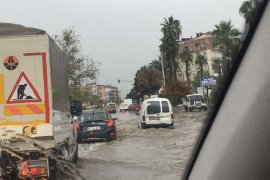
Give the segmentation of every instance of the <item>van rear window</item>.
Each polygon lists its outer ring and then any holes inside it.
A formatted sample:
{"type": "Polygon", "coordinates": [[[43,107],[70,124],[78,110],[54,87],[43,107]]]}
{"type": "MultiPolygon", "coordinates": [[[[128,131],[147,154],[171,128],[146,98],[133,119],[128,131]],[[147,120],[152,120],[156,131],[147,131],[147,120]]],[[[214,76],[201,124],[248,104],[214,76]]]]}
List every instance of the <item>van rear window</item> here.
{"type": "Polygon", "coordinates": [[[149,106],[148,104],[147,109],[147,114],[156,114],[161,112],[161,109],[159,101],[148,101],[149,106]]]}
{"type": "Polygon", "coordinates": [[[167,101],[162,101],[162,112],[165,113],[169,112],[169,106],[167,101]]]}

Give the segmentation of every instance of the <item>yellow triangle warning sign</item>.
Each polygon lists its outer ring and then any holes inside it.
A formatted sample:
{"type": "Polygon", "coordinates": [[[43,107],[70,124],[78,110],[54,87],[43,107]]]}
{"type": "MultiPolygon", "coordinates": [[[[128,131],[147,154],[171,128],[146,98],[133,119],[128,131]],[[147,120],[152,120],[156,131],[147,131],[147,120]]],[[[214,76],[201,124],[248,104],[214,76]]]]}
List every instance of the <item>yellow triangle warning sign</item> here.
{"type": "Polygon", "coordinates": [[[16,82],[6,102],[7,104],[20,103],[36,102],[40,102],[42,101],[37,91],[27,77],[24,72],[22,72],[16,82]]]}

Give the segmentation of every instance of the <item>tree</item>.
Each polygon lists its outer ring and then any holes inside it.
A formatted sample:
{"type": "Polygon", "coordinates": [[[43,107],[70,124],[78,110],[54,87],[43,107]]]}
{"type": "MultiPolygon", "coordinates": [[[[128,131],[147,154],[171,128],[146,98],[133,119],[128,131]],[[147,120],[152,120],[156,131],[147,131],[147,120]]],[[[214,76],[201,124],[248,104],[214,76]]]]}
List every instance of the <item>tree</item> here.
{"type": "Polygon", "coordinates": [[[198,55],[195,61],[196,64],[199,65],[200,69],[201,79],[205,78],[204,77],[203,75],[204,69],[203,68],[204,64],[207,64],[207,60],[205,56],[201,54],[198,54],[198,55]]]}
{"type": "Polygon", "coordinates": [[[85,83],[89,80],[95,79],[98,71],[98,69],[94,61],[86,56],[83,56],[81,52],[80,46],[80,37],[79,35],[75,33],[74,27],[70,27],[62,31],[62,36],[55,35],[54,38],[56,41],[64,51],[66,53],[67,61],[66,68],[67,66],[69,85],[72,86],[79,86],[84,83],[85,83]]]}
{"type": "Polygon", "coordinates": [[[188,84],[190,82],[189,73],[189,66],[192,61],[192,55],[190,51],[186,48],[183,48],[180,53],[180,55],[181,61],[185,63],[186,69],[186,74],[188,84]]]}
{"type": "Polygon", "coordinates": [[[192,93],[192,87],[188,84],[190,83],[185,82],[181,82],[178,80],[173,80],[175,81],[170,81],[166,84],[165,89],[166,95],[165,93],[164,97],[169,99],[173,106],[175,106],[179,104],[181,100],[181,98],[188,94],[192,93]]]}
{"type": "Polygon", "coordinates": [[[58,35],[54,35],[54,40],[58,43],[65,53],[67,59],[66,66],[68,74],[68,78],[70,94],[71,97],[80,100],[81,97],[78,96],[82,93],[77,93],[80,89],[81,85],[83,85],[90,81],[90,80],[95,79],[97,74],[99,70],[95,62],[91,59],[90,59],[86,56],[82,55],[80,45],[80,37],[79,35],[75,33],[74,27],[70,27],[66,29],[65,29],[60,36],[58,35]]]}
{"type": "Polygon", "coordinates": [[[213,37],[213,46],[217,46],[220,48],[219,49],[223,55],[223,60],[225,67],[224,71],[228,71],[231,69],[232,59],[233,57],[236,53],[237,52],[240,40],[240,34],[241,34],[238,29],[234,28],[230,20],[228,21],[222,21],[217,25],[215,25],[215,28],[212,33],[213,37]]]}
{"type": "Polygon", "coordinates": [[[239,10],[239,14],[244,17],[245,21],[246,28],[247,27],[249,27],[252,22],[253,17],[255,16],[256,10],[259,5],[260,1],[258,0],[246,0],[248,1],[244,1],[241,5],[241,6],[239,10]]]}
{"type": "Polygon", "coordinates": [[[220,59],[214,59],[212,65],[212,69],[213,69],[215,73],[216,71],[219,75],[219,78],[221,78],[222,74],[223,61],[220,59]]]}
{"type": "MultiPolygon", "coordinates": [[[[201,73],[197,73],[195,77],[194,76],[194,81],[192,82],[195,93],[197,91],[197,87],[200,87],[201,85],[201,73]]],[[[209,71],[204,71],[203,73],[203,77],[206,79],[210,77],[210,75],[209,71]]]]}
{"type": "Polygon", "coordinates": [[[159,56],[159,60],[152,60],[150,64],[149,65],[156,68],[157,70],[162,71],[161,60],[159,56]]]}
{"type": "Polygon", "coordinates": [[[137,72],[135,76],[135,81],[134,83],[136,92],[140,94],[141,96],[146,95],[156,94],[161,87],[162,85],[162,73],[154,67],[148,66],[142,66],[137,72]]]}
{"type": "Polygon", "coordinates": [[[137,101],[138,104],[140,101],[140,99],[141,95],[139,91],[136,91],[135,86],[133,86],[129,93],[126,95],[126,99],[132,99],[137,101]]]}
{"type": "Polygon", "coordinates": [[[176,20],[171,16],[167,18],[169,19],[164,18],[164,23],[160,24],[163,26],[161,30],[163,34],[163,36],[161,39],[162,44],[160,45],[160,49],[163,55],[163,59],[165,62],[165,69],[170,69],[169,73],[169,77],[165,79],[167,79],[176,80],[177,78],[176,71],[177,73],[177,63],[176,58],[178,54],[179,50],[179,47],[178,42],[179,38],[182,33],[182,28],[179,20],[176,20]]]}

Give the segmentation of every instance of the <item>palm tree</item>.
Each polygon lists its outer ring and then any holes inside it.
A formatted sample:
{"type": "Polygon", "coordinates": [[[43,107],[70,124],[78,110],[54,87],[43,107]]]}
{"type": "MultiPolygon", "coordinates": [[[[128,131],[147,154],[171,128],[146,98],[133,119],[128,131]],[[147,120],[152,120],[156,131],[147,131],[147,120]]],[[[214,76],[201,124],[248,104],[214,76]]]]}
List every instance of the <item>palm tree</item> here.
{"type": "Polygon", "coordinates": [[[151,61],[149,65],[152,67],[154,67],[160,71],[162,71],[161,60],[161,59],[159,56],[159,60],[155,60],[157,59],[151,61]]]}
{"type": "Polygon", "coordinates": [[[188,70],[189,72],[189,66],[192,61],[192,55],[190,51],[186,48],[183,48],[181,52],[180,51],[180,55],[181,61],[185,63],[186,69],[186,73],[187,81],[190,82],[189,75],[188,70]]]}
{"type": "Polygon", "coordinates": [[[226,71],[230,69],[231,67],[231,61],[233,56],[234,56],[236,49],[238,49],[239,44],[240,40],[240,34],[241,34],[238,29],[234,28],[230,20],[228,21],[222,21],[217,25],[215,25],[215,29],[212,31],[213,39],[213,46],[218,46],[223,55],[223,60],[226,65],[225,71],[226,69],[226,71]]]}
{"type": "Polygon", "coordinates": [[[205,64],[207,64],[207,60],[205,56],[201,54],[198,54],[198,55],[196,59],[195,63],[200,66],[201,79],[203,79],[203,71],[204,73],[203,66],[205,64]]]}
{"type": "Polygon", "coordinates": [[[169,66],[165,68],[167,69],[168,67],[170,70],[170,77],[168,77],[172,80],[176,80],[177,78],[176,74],[177,70],[177,63],[176,58],[178,54],[179,50],[178,42],[179,38],[182,33],[182,28],[179,20],[175,20],[171,15],[168,19],[164,18],[164,23],[160,24],[163,26],[161,30],[163,34],[163,36],[161,40],[162,44],[160,45],[160,49],[163,54],[164,60],[165,61],[167,62],[163,63],[168,65],[169,66]]]}
{"type": "Polygon", "coordinates": [[[222,65],[223,67],[222,60],[220,59],[214,59],[212,65],[213,70],[219,74],[219,78],[221,78],[222,72],[222,65]]]}
{"type": "Polygon", "coordinates": [[[244,17],[246,26],[248,26],[249,27],[251,23],[253,17],[254,17],[256,10],[256,9],[258,6],[260,2],[259,0],[246,0],[248,1],[244,1],[241,5],[241,6],[239,10],[239,14],[244,17]]]}

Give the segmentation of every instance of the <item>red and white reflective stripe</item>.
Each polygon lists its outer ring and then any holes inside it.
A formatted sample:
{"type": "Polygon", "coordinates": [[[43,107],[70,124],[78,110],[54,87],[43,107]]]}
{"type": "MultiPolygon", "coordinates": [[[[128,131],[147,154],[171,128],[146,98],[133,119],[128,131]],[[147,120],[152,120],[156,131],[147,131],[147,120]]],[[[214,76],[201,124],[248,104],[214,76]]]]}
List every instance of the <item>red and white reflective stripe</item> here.
{"type": "Polygon", "coordinates": [[[44,114],[46,112],[45,105],[43,104],[29,104],[27,105],[9,105],[4,107],[4,115],[6,116],[17,115],[34,114],[44,114]]]}

